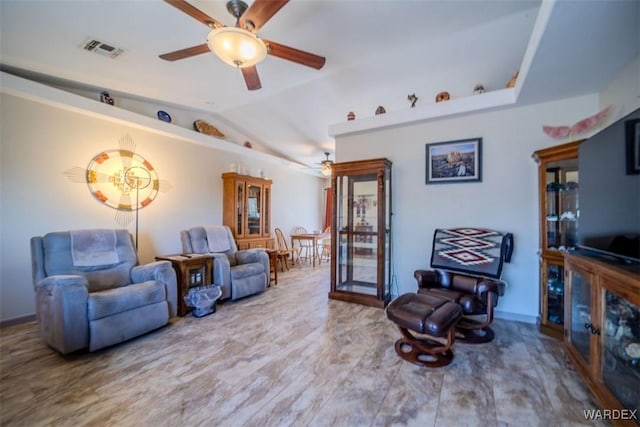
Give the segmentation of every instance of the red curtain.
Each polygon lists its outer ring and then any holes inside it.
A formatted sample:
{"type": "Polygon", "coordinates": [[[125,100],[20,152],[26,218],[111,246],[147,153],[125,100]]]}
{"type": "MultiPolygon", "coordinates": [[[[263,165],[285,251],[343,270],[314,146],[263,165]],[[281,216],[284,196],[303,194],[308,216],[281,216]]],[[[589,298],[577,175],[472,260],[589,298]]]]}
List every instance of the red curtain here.
{"type": "Polygon", "coordinates": [[[327,188],[325,188],[325,213],[324,226],[324,230],[331,226],[332,210],[332,194],[331,187],[327,188]]]}

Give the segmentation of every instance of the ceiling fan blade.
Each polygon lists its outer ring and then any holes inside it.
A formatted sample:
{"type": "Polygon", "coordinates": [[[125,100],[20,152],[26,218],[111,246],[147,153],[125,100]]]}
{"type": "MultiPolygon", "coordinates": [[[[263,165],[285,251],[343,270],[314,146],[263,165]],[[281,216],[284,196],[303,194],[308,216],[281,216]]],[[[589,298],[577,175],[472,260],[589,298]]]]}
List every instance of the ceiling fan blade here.
{"type": "Polygon", "coordinates": [[[256,66],[247,67],[241,68],[243,76],[245,80],[248,90],[257,90],[261,88],[261,84],[257,70],[256,66]]]}
{"type": "Polygon", "coordinates": [[[326,58],[277,43],[266,40],[265,39],[264,41],[268,48],[268,54],[303,65],[317,69],[321,69],[325,65],[326,58]]]}
{"type": "Polygon", "coordinates": [[[159,55],[160,58],[169,61],[174,61],[186,58],[205,53],[211,52],[207,44],[207,43],[195,46],[171,52],[165,54],[159,55]]]}
{"type": "Polygon", "coordinates": [[[287,4],[289,0],[255,0],[240,18],[240,22],[241,28],[244,28],[254,32],[259,30],[266,22],[286,4],[287,4]]]}
{"type": "Polygon", "coordinates": [[[190,16],[204,24],[210,27],[221,27],[224,25],[216,20],[212,18],[189,3],[183,0],[164,0],[164,1],[180,10],[190,16]]]}

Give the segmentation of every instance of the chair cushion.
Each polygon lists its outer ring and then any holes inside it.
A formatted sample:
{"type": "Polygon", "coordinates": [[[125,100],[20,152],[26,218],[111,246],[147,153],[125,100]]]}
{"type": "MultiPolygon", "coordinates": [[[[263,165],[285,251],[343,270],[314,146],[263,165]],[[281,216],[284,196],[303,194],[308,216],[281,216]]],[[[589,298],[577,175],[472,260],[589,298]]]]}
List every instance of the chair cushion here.
{"type": "Polygon", "coordinates": [[[249,264],[243,264],[237,265],[231,268],[231,275],[232,279],[240,279],[258,274],[265,272],[264,266],[260,263],[251,263],[249,264]]]}
{"type": "Polygon", "coordinates": [[[417,293],[424,295],[432,295],[448,301],[458,303],[460,299],[463,295],[463,293],[445,288],[420,288],[417,293]]]}
{"type": "Polygon", "coordinates": [[[433,295],[408,293],[400,296],[389,304],[386,311],[387,317],[400,327],[409,329],[413,331],[438,337],[446,336],[448,332],[462,316],[462,310],[460,306],[454,303],[433,295]]]}
{"type": "Polygon", "coordinates": [[[422,295],[430,295],[459,304],[462,308],[464,314],[477,314],[486,312],[486,305],[472,294],[467,294],[443,288],[422,288],[417,291],[422,295]]]}
{"type": "Polygon", "coordinates": [[[148,281],[143,283],[126,286],[89,294],[88,303],[88,318],[90,321],[110,316],[136,308],[164,301],[167,299],[166,289],[164,283],[157,281],[148,281]]]}

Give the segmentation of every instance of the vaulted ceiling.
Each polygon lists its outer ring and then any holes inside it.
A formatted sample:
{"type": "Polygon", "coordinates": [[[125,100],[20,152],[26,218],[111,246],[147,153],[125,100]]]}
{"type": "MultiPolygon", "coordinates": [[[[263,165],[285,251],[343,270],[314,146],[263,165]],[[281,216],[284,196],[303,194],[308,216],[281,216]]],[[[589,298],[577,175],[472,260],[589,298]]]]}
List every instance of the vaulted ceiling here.
{"type": "MultiPolygon", "coordinates": [[[[346,121],[347,112],[353,111],[358,118],[373,116],[380,104],[390,113],[411,108],[406,95],[416,93],[418,105],[433,104],[436,93],[447,90],[453,98],[470,96],[479,82],[489,91],[503,88],[514,72],[522,67],[527,53],[531,60],[518,102],[537,102],[597,92],[639,55],[640,2],[636,0],[606,1],[558,1],[545,9],[541,0],[341,0],[291,0],[258,31],[260,37],[326,57],[326,65],[319,71],[269,55],[258,67],[263,89],[248,92],[240,71],[220,61],[212,52],[173,62],[162,61],[157,55],[206,42],[209,28],[165,2],[141,0],[66,1],[0,0],[1,37],[0,55],[2,70],[60,85],[84,89],[107,90],[119,96],[151,101],[169,112],[174,108],[204,114],[234,142],[251,141],[256,149],[311,166],[323,159],[325,151],[333,152],[334,141],[328,132],[329,125],[346,121]],[[85,51],[82,46],[92,38],[125,51],[115,59],[85,51]],[[538,17],[540,10],[551,10],[545,21],[538,17]]],[[[224,1],[191,0],[192,5],[226,25],[234,25],[234,18],[227,12],[224,1]]]]}

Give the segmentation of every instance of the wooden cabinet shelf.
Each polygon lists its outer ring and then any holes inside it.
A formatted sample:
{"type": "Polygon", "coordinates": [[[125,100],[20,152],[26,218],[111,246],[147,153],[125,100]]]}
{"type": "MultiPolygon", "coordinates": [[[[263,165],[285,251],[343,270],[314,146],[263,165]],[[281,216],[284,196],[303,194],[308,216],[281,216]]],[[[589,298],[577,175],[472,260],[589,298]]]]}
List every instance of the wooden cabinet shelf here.
{"type": "Polygon", "coordinates": [[[578,150],[581,140],[552,147],[534,152],[533,157],[538,164],[539,212],[540,222],[539,226],[540,238],[540,282],[539,286],[540,300],[538,322],[539,331],[562,340],[565,307],[564,256],[567,250],[573,249],[577,243],[578,219],[578,187],[579,183],[578,158],[578,150]]]}
{"type": "Polygon", "coordinates": [[[229,226],[240,250],[254,248],[274,248],[274,240],[271,236],[270,230],[271,226],[271,180],[229,172],[222,174],[223,184],[223,224],[229,226]]]}

